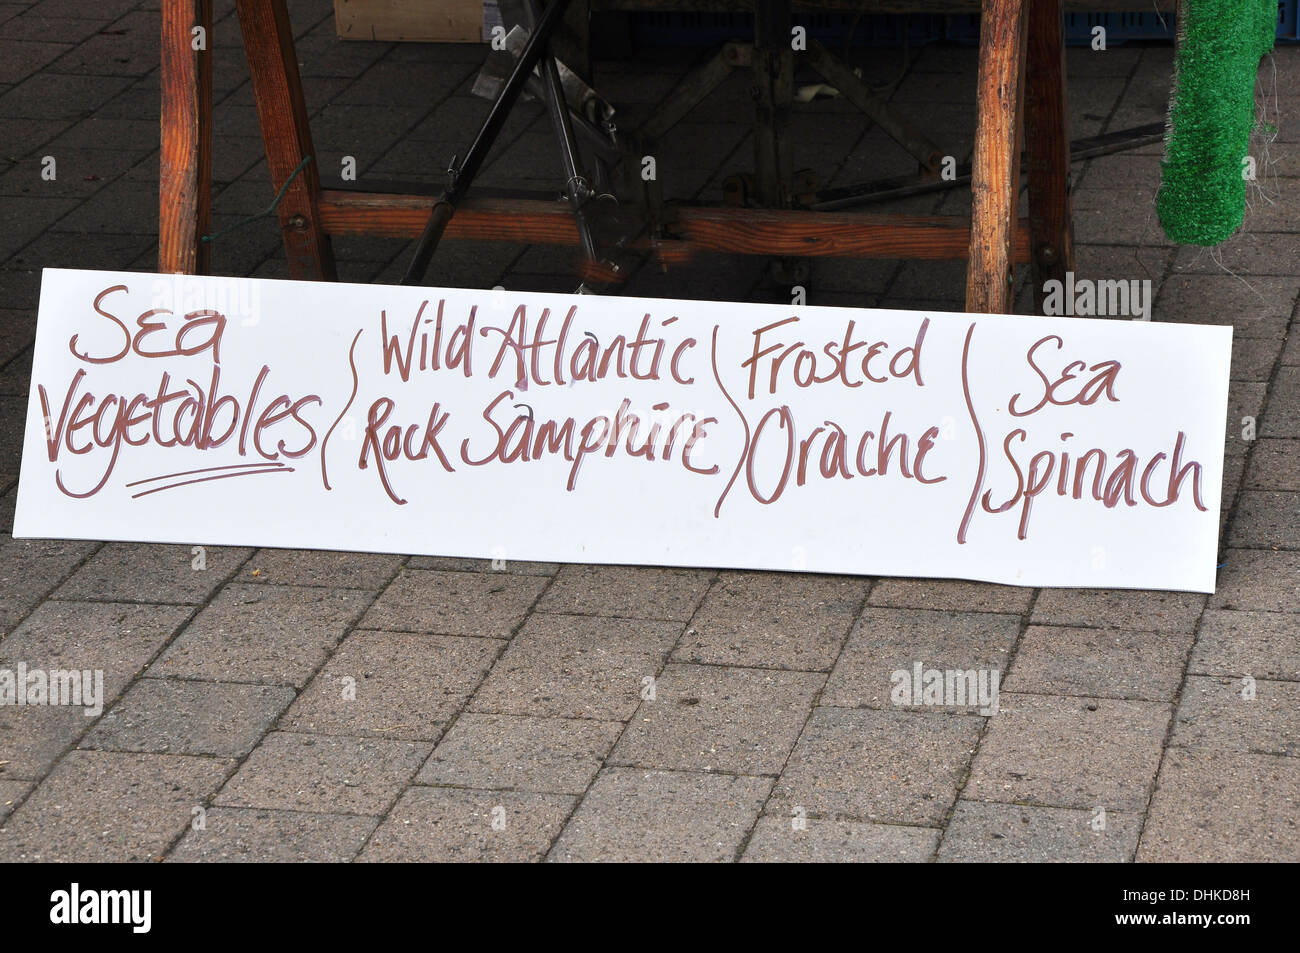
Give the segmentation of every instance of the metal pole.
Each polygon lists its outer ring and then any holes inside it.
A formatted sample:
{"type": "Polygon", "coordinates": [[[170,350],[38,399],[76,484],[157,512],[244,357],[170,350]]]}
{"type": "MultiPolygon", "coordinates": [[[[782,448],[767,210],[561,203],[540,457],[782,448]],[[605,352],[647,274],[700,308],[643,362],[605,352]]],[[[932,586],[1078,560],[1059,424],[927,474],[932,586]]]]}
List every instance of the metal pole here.
{"type": "Polygon", "coordinates": [[[423,280],[429,263],[447,225],[454,215],[455,209],[472,183],[506,120],[528,78],[547,47],[550,36],[561,20],[569,0],[552,0],[545,9],[519,58],[459,168],[454,165],[448,170],[449,186],[436,201],[425,229],[401,283],[405,285],[417,284],[423,280]]]}

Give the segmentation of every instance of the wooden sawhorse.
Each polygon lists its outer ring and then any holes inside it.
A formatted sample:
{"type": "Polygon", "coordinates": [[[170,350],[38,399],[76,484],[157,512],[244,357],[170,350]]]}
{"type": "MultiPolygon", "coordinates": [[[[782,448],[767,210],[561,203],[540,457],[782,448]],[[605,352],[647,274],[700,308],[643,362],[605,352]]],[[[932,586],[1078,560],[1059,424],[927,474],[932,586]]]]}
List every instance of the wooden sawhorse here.
{"type": "MultiPolygon", "coordinates": [[[[682,239],[659,243],[665,259],[704,249],[773,256],[917,259],[967,259],[966,310],[1008,314],[1013,308],[1013,265],[1032,261],[1037,301],[1048,278],[1062,280],[1073,262],[1062,0],[944,0],[918,3],[905,0],[854,0],[853,9],[872,13],[944,9],[982,12],[977,86],[978,117],[972,161],[972,217],[930,216],[684,206],[672,222],[682,239]],[[1028,221],[1018,217],[1022,127],[1028,186],[1028,221]]],[[[284,0],[237,0],[236,4],[273,187],[286,190],[277,207],[291,278],[332,280],[336,274],[329,236],[347,234],[418,238],[428,219],[434,196],[397,193],[367,193],[322,188],[314,154],[292,35],[284,0]]],[[[162,0],[160,227],[158,271],[200,274],[207,269],[206,235],[210,225],[211,73],[209,52],[194,49],[193,28],[211,32],[212,0],[162,0]]],[[[578,237],[568,206],[555,202],[483,198],[464,202],[447,231],[447,237],[577,245],[578,237]]],[[[613,0],[609,7],[633,8],[637,0],[613,0]]]]}

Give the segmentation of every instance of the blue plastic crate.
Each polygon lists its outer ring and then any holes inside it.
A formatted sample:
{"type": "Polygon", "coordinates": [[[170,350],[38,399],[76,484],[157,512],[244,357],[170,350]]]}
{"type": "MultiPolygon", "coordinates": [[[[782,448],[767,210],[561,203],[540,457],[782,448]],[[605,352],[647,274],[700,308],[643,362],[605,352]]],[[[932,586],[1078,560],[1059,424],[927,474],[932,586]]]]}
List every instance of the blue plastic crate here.
{"type": "MultiPolygon", "coordinates": [[[[1086,46],[1091,43],[1093,27],[1105,26],[1108,45],[1120,45],[1127,41],[1143,39],[1173,39],[1176,19],[1172,13],[1162,15],[1154,12],[1094,13],[1073,12],[1064,14],[1065,43],[1070,46],[1086,46]]],[[[945,36],[948,40],[965,44],[978,44],[980,18],[978,14],[949,15],[945,36]]]]}
{"type": "MultiPolygon", "coordinates": [[[[1163,14],[1154,12],[1094,13],[1074,12],[1065,14],[1064,26],[1066,43],[1071,46],[1086,46],[1091,43],[1093,27],[1100,25],[1106,27],[1107,43],[1118,45],[1130,40],[1157,39],[1173,39],[1176,28],[1176,15],[1171,11],[1163,14]]],[[[946,40],[962,43],[979,43],[979,15],[949,15],[945,33],[946,40]]],[[[1279,11],[1276,37],[1279,42],[1300,42],[1300,26],[1297,22],[1297,6],[1300,0],[1278,0],[1279,11]]]]}
{"type": "MultiPolygon", "coordinates": [[[[979,43],[979,15],[865,15],[858,18],[844,14],[800,14],[793,21],[807,27],[809,35],[829,45],[840,46],[852,29],[851,45],[867,47],[898,47],[909,41],[914,46],[941,39],[964,44],[979,43]]],[[[714,45],[733,39],[753,38],[752,15],[744,13],[667,12],[640,12],[632,14],[632,39],[635,46],[714,45]]],[[[1176,19],[1173,13],[1137,12],[1109,13],[1065,13],[1066,45],[1087,46],[1091,41],[1094,26],[1106,26],[1108,44],[1118,45],[1130,40],[1173,39],[1176,19]]],[[[1300,42],[1300,0],[1278,0],[1277,41],[1285,43],[1300,42]]]]}
{"type": "Polygon", "coordinates": [[[1297,7],[1299,0],[1279,0],[1279,16],[1276,36],[1279,41],[1288,42],[1295,42],[1300,41],[1300,26],[1297,22],[1298,11],[1297,7]]]}
{"type": "MultiPolygon", "coordinates": [[[[843,14],[796,14],[792,21],[807,28],[809,36],[829,45],[841,46],[852,29],[851,43],[855,46],[874,47],[903,46],[905,41],[918,45],[944,38],[945,17],[938,15],[865,15],[858,18],[843,14]]],[[[669,12],[637,12],[632,14],[632,41],[635,46],[713,45],[735,39],[753,39],[753,17],[747,13],[669,12]]]]}

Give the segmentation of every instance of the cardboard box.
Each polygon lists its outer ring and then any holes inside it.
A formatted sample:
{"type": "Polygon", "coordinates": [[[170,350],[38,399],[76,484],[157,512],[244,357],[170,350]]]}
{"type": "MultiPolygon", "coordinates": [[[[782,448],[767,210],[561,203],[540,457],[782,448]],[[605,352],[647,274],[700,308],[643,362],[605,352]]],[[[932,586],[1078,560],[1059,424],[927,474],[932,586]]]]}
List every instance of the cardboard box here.
{"type": "Polygon", "coordinates": [[[334,0],[336,28],[341,39],[376,41],[441,42],[483,42],[483,0],[334,0]]]}

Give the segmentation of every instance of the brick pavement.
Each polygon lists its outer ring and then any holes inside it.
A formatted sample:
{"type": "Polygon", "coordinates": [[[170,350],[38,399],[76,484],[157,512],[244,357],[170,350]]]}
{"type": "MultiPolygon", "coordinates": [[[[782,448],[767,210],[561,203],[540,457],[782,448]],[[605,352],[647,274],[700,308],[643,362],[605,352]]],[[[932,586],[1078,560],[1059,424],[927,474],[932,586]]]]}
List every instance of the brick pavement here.
{"type": "MultiPolygon", "coordinates": [[[[1080,274],[1153,280],[1156,319],[1235,326],[1222,567],[1216,595],[1023,589],[962,582],[534,564],[489,565],[458,559],[208,548],[199,561],[190,547],[11,539],[12,516],[41,266],[152,270],[156,258],[157,0],[0,0],[0,635],[0,663],[104,669],[106,706],[97,719],[72,709],[0,708],[0,860],[1007,860],[1300,860],[1300,268],[1298,48],[1280,48],[1265,75],[1281,116],[1243,232],[1216,253],[1168,245],[1153,218],[1159,146],[1094,160],[1076,169],[1080,274]],[[918,658],[1006,672],[999,712],[894,708],[884,690],[889,670],[918,658]],[[58,160],[56,181],[39,176],[44,155],[58,160]],[[1257,418],[1256,440],[1242,439],[1245,416],[1257,418]]],[[[485,109],[467,95],[482,49],[336,42],[329,2],[290,2],[321,164],[355,155],[361,176],[431,179],[485,109]]],[[[213,38],[216,89],[215,228],[264,208],[271,196],[231,2],[219,0],[213,38]]],[[[1069,51],[1076,136],[1163,119],[1172,62],[1168,45],[1069,51]]],[[[718,197],[723,172],[752,164],[740,77],[689,117],[662,149],[661,173],[672,195],[718,197]]],[[[818,262],[810,287],[810,304],[959,308],[964,268],[949,263],[818,262]]],[[[839,184],[909,170],[907,158],[836,100],[813,103],[796,119],[796,159],[839,184]]],[[[892,96],[958,153],[971,148],[974,50],[934,46],[921,51],[892,96]]],[[[439,249],[432,280],[452,285],[571,290],[567,251],[459,242],[439,249]]],[[[762,261],[709,256],[665,276],[648,266],[633,276],[628,293],[762,300],[762,261]]],[[[513,117],[484,182],[522,187],[555,184],[557,171],[544,115],[532,104],[513,117]]],[[[661,95],[700,53],[671,49],[598,66],[602,89],[633,111],[661,95]]],[[[213,248],[216,273],[284,276],[275,225],[264,218],[224,237],[213,248]]],[[[344,280],[394,282],[406,260],[407,242],[351,239],[336,243],[344,280]]],[[[894,203],[898,211],[963,211],[969,196],[958,191],[894,203]]],[[[899,51],[858,56],[873,82],[898,76],[899,51]]],[[[1023,275],[1018,310],[1032,306],[1023,275]]]]}

